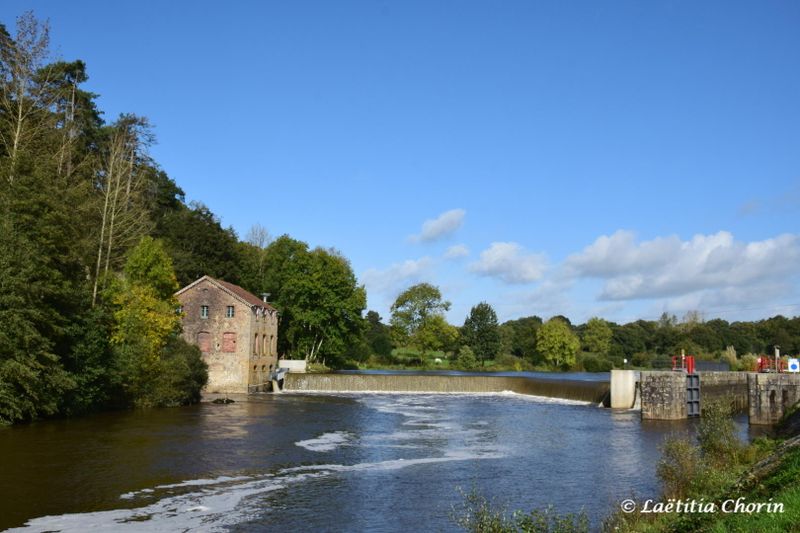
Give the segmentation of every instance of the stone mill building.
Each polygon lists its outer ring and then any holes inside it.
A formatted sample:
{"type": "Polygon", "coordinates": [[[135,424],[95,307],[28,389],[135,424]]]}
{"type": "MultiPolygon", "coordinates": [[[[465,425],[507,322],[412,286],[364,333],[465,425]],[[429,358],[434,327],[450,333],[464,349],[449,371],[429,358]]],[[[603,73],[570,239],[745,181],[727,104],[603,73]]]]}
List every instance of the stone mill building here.
{"type": "Polygon", "coordinates": [[[205,391],[215,393],[243,393],[264,390],[272,372],[277,366],[277,350],[278,316],[276,309],[260,298],[238,286],[209,276],[204,276],[176,292],[182,314],[183,334],[186,341],[199,347],[208,366],[209,379],[205,391]]]}

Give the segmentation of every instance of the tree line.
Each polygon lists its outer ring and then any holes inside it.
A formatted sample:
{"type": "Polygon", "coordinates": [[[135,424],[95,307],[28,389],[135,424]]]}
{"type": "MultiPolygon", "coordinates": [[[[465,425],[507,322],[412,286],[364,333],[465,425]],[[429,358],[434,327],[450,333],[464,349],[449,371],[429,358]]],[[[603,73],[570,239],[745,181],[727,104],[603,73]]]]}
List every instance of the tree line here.
{"type": "Polygon", "coordinates": [[[370,348],[368,356],[360,360],[367,364],[430,366],[432,357],[455,368],[474,369],[486,367],[604,371],[622,367],[661,368],[670,366],[672,356],[684,352],[703,359],[728,362],[733,370],[754,370],[757,354],[772,354],[776,346],[785,354],[797,354],[800,350],[800,317],[788,318],[779,315],[768,319],[751,322],[742,321],[730,322],[720,319],[704,321],[699,312],[690,312],[680,321],[676,316],[665,313],[656,321],[640,320],[621,325],[594,316],[583,324],[572,324],[568,318],[560,315],[544,320],[538,316],[530,316],[499,323],[492,305],[482,302],[472,307],[461,326],[449,325],[444,316],[451,304],[444,299],[438,287],[423,282],[408,288],[399,295],[391,308],[391,317],[386,325],[374,310],[367,314],[366,340],[370,348]]]}
{"type": "Polygon", "coordinates": [[[596,318],[576,327],[565,317],[526,317],[501,323],[489,303],[476,304],[460,326],[449,325],[444,315],[451,307],[436,286],[420,283],[400,293],[387,324],[376,311],[366,312],[366,293],[345,257],[335,249],[310,246],[285,234],[274,239],[259,223],[242,239],[205,205],[191,201],[149,154],[155,138],[148,119],[129,112],[107,122],[96,105],[97,95],[85,89],[89,73],[83,61],[51,60],[48,26],[27,12],[17,19],[14,36],[0,24],[0,350],[0,424],[109,408],[184,404],[197,401],[208,375],[198,349],[182,340],[173,292],[206,274],[235,283],[256,294],[266,293],[280,313],[278,348],[280,356],[304,359],[334,368],[373,365],[420,366],[436,359],[459,368],[481,368],[497,361],[513,368],[580,368],[593,371],[622,366],[624,360],[645,367],[681,350],[709,357],[734,357],[767,351],[779,344],[785,352],[800,352],[800,319],[779,317],[757,322],[663,318],[618,325],[596,318]]]}

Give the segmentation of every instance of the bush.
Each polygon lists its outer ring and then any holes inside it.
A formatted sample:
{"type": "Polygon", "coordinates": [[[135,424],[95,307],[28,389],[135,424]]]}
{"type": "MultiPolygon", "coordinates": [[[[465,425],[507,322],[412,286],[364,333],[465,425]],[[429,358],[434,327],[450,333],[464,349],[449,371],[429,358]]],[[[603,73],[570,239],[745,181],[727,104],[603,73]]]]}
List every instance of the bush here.
{"type": "Polygon", "coordinates": [[[464,530],[476,533],[513,533],[517,532],[556,533],[587,533],[589,529],[589,521],[587,515],[583,512],[576,514],[559,514],[550,506],[544,509],[536,509],[527,513],[516,511],[509,515],[506,508],[489,501],[474,489],[469,493],[463,495],[464,501],[462,508],[451,510],[451,520],[464,530]]]}
{"type": "Polygon", "coordinates": [[[474,353],[470,347],[465,345],[459,351],[455,364],[456,367],[462,370],[473,370],[479,368],[479,363],[474,353]]]}
{"type": "Polygon", "coordinates": [[[207,368],[198,348],[185,342],[181,337],[171,336],[159,357],[154,359],[149,357],[134,344],[123,345],[115,347],[115,364],[114,373],[117,386],[116,404],[122,407],[135,407],[140,408],[174,406],[195,403],[200,400],[201,390],[208,380],[207,368]]]}
{"type": "Polygon", "coordinates": [[[631,360],[631,365],[638,367],[651,367],[653,362],[654,356],[653,354],[646,352],[637,352],[632,355],[631,360]]]}
{"type": "Polygon", "coordinates": [[[662,456],[657,466],[656,472],[663,485],[663,493],[665,498],[684,498],[689,494],[693,486],[702,473],[702,468],[699,447],[690,441],[688,437],[672,436],[666,439],[662,447],[662,456]]]}
{"type": "Polygon", "coordinates": [[[741,358],[738,363],[737,369],[741,371],[751,372],[756,371],[758,363],[757,358],[754,354],[748,353],[741,358]]]}
{"type": "Polygon", "coordinates": [[[736,435],[735,427],[732,417],[733,411],[731,398],[723,398],[721,399],[712,399],[704,402],[702,408],[702,415],[699,422],[697,438],[705,460],[717,466],[723,466],[736,462],[742,446],[736,435]]]}
{"type": "Polygon", "coordinates": [[[507,353],[499,355],[492,363],[491,366],[495,367],[499,370],[507,370],[520,371],[532,369],[532,365],[527,361],[519,357],[507,353]]]}
{"type": "Polygon", "coordinates": [[[607,359],[591,354],[586,354],[582,357],[581,361],[583,369],[587,372],[607,372],[613,369],[613,363],[607,359]]]}

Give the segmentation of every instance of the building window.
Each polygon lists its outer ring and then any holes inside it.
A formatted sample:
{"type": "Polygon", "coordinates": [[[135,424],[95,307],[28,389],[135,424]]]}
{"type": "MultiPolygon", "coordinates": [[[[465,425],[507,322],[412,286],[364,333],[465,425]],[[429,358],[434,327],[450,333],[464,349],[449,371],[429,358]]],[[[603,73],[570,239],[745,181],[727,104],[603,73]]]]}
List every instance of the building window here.
{"type": "Polygon", "coordinates": [[[224,332],[223,335],[222,351],[228,353],[232,353],[236,352],[236,332],[224,332]]]}
{"type": "Polygon", "coordinates": [[[269,351],[269,347],[267,343],[267,337],[266,335],[262,335],[262,355],[268,356],[270,355],[269,351]]]}
{"type": "Polygon", "coordinates": [[[226,317],[229,318],[233,318],[234,316],[234,306],[227,306],[226,311],[226,317]]]}
{"type": "Polygon", "coordinates": [[[253,349],[253,355],[259,355],[259,343],[258,334],[255,334],[254,338],[253,349]]]}
{"type": "Polygon", "coordinates": [[[207,319],[209,315],[209,306],[205,305],[202,305],[200,311],[200,317],[203,319],[207,319]]]}

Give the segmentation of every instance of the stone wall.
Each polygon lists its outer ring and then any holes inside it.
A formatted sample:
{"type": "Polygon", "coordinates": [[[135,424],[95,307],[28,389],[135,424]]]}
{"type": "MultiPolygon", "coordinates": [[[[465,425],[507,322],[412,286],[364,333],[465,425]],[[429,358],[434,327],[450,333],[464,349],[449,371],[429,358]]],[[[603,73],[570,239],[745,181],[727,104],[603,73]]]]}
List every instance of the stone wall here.
{"type": "Polygon", "coordinates": [[[723,398],[730,399],[733,403],[735,411],[740,412],[746,412],[748,407],[748,373],[742,372],[708,371],[697,372],[700,377],[701,403],[709,399],[723,398]]]}
{"type": "Polygon", "coordinates": [[[210,280],[203,280],[176,296],[183,309],[183,336],[186,341],[201,348],[202,355],[209,368],[209,380],[203,392],[218,393],[230,393],[247,392],[268,383],[269,374],[277,364],[277,316],[257,315],[256,308],[222,290],[210,280]],[[205,319],[201,314],[201,306],[208,306],[208,315],[205,319]],[[233,317],[227,317],[227,306],[233,306],[233,317]]]}
{"type": "MultiPolygon", "coordinates": [[[[640,377],[641,411],[643,419],[666,420],[674,420],[687,418],[687,405],[686,374],[682,372],[660,371],[642,371],[640,377]]],[[[703,387],[701,378],[701,399],[703,387]]]]}
{"type": "Polygon", "coordinates": [[[750,424],[757,425],[769,425],[777,423],[782,417],[785,412],[800,400],[800,375],[794,374],[748,373],[749,405],[748,411],[750,424]]]}

